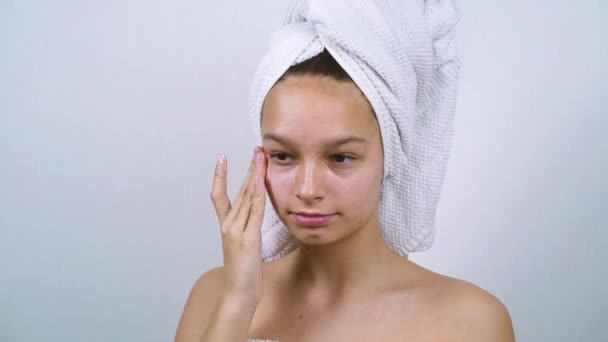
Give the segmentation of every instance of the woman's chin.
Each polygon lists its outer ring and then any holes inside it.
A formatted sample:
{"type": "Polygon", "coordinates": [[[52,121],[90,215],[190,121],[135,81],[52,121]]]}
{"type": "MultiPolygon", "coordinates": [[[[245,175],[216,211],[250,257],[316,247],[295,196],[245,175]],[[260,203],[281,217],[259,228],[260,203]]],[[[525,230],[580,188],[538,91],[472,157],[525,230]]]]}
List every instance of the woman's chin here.
{"type": "Polygon", "coordinates": [[[300,227],[289,227],[289,229],[294,238],[298,243],[300,245],[322,245],[334,243],[336,239],[335,235],[326,228],[316,228],[312,229],[300,227]]]}

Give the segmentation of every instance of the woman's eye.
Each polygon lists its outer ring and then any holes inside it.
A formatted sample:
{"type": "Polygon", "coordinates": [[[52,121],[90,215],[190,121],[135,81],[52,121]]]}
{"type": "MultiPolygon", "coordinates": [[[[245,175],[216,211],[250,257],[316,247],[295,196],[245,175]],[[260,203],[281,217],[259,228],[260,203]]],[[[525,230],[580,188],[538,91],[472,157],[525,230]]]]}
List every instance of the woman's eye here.
{"type": "MultiPolygon", "coordinates": [[[[347,154],[337,154],[330,156],[330,160],[340,165],[347,165],[351,163],[355,158],[347,154]]],[[[292,156],[286,153],[280,152],[270,153],[268,158],[280,163],[287,163],[293,160],[292,156]]]]}
{"type": "Polygon", "coordinates": [[[271,153],[270,156],[271,159],[274,159],[280,162],[284,162],[287,161],[290,156],[288,154],[284,153],[271,153]]]}
{"type": "Polygon", "coordinates": [[[347,164],[353,161],[354,159],[353,157],[346,154],[337,154],[333,156],[332,155],[332,159],[339,164],[347,164]]]}

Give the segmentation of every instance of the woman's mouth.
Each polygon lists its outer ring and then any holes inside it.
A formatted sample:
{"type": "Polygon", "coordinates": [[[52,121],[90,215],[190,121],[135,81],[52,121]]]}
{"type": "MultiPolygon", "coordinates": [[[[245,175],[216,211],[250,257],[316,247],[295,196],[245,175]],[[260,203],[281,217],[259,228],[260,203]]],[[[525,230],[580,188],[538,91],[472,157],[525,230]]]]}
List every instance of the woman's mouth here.
{"type": "Polygon", "coordinates": [[[306,213],[301,212],[297,213],[293,213],[293,215],[297,224],[304,227],[311,228],[320,227],[328,224],[335,214],[331,214],[327,215],[325,214],[311,213],[306,213]]]}

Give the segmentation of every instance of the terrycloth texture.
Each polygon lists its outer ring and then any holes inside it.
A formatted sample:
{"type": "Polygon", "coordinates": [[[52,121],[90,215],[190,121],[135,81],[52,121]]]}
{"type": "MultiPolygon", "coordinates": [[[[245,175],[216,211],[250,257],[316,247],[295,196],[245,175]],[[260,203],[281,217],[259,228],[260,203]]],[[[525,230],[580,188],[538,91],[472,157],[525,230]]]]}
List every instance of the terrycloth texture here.
{"type": "MultiPolygon", "coordinates": [[[[454,37],[454,29],[459,17],[451,0],[295,0],[289,8],[284,24],[273,36],[268,50],[258,67],[252,85],[250,100],[250,115],[253,121],[255,136],[260,139],[260,115],[264,100],[272,86],[289,67],[317,55],[325,48],[347,72],[369,100],[378,118],[384,150],[384,178],[379,209],[379,221],[383,238],[391,248],[404,257],[411,252],[427,250],[432,244],[435,234],[435,213],[451,147],[459,65],[454,37]]],[[[287,228],[279,219],[268,200],[262,230],[262,256],[264,260],[274,259],[292,251],[297,245],[287,228]]]]}

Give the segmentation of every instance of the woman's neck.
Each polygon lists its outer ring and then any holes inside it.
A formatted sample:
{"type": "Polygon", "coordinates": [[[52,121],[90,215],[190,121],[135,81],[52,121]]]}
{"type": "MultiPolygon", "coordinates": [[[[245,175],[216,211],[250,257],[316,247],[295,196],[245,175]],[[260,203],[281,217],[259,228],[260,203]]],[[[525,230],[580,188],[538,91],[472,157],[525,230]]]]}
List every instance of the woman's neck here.
{"type": "Polygon", "coordinates": [[[291,261],[290,273],[293,286],[304,294],[309,294],[327,300],[336,299],[354,293],[359,294],[376,290],[384,284],[392,269],[396,264],[405,260],[390,249],[382,238],[377,223],[376,225],[363,227],[349,236],[333,244],[319,245],[303,245],[290,255],[291,261]]]}

